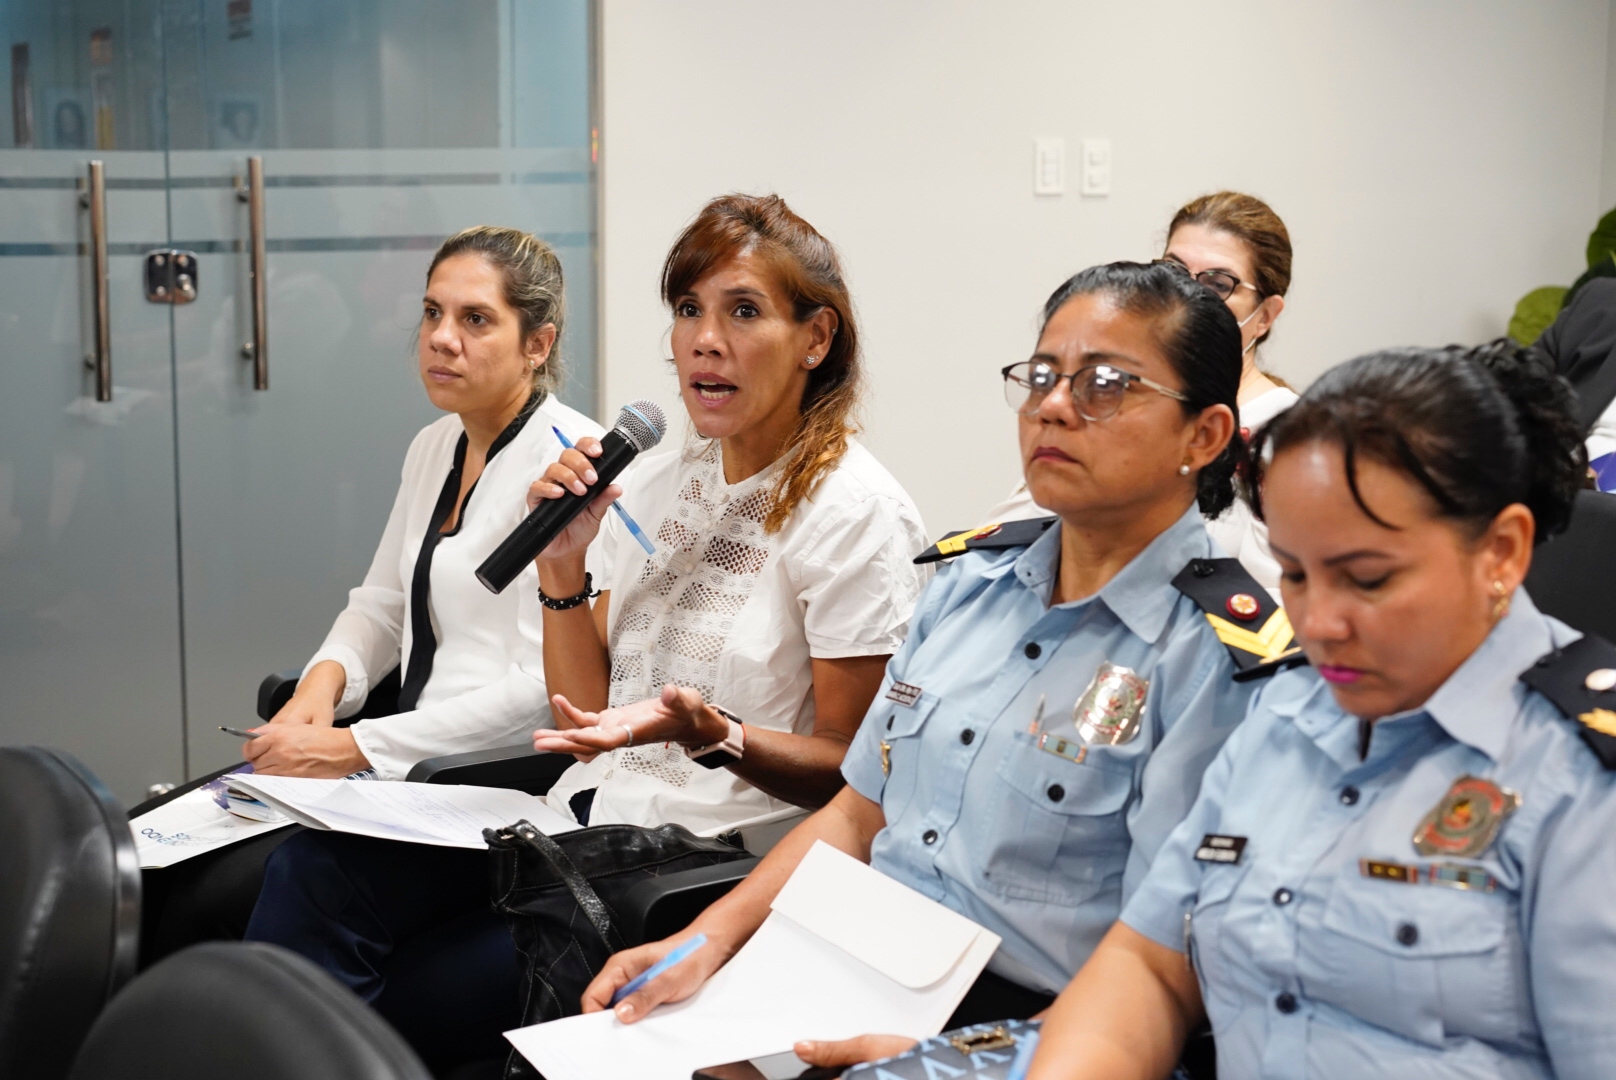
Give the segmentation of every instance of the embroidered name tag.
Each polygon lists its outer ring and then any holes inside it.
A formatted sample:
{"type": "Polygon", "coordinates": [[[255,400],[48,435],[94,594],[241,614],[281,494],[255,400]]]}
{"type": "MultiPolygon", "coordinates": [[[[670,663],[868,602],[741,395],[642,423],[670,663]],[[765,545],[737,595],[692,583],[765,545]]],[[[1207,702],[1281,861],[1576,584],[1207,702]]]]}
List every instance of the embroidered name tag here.
{"type": "Polygon", "coordinates": [[[1239,863],[1249,838],[1243,837],[1206,834],[1194,855],[1195,861],[1234,865],[1239,863]]]}
{"type": "Polygon", "coordinates": [[[895,681],[886,694],[886,698],[907,707],[912,707],[923,693],[921,686],[895,681]]]}

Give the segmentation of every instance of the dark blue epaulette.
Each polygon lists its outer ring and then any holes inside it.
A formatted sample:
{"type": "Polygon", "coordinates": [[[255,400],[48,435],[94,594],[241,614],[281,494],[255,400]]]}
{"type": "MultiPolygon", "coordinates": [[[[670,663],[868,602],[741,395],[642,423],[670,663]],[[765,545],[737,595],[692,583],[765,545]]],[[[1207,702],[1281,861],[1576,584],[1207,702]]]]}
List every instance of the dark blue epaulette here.
{"type": "Polygon", "coordinates": [[[1296,642],[1287,614],[1235,558],[1193,559],[1173,581],[1173,585],[1197,603],[1218,637],[1229,650],[1237,669],[1233,679],[1243,681],[1265,677],[1281,670],[1308,662],[1296,642]]]}
{"type": "Polygon", "coordinates": [[[1597,635],[1589,634],[1541,658],[1520,677],[1521,681],[1541,693],[1567,717],[1578,722],[1581,736],[1606,769],[1616,769],[1616,646],[1597,635]]]}
{"type": "Polygon", "coordinates": [[[994,550],[1029,546],[1059,519],[1054,516],[1032,519],[1016,520],[949,534],[914,559],[915,564],[925,564],[953,558],[969,550],[994,550]]]}

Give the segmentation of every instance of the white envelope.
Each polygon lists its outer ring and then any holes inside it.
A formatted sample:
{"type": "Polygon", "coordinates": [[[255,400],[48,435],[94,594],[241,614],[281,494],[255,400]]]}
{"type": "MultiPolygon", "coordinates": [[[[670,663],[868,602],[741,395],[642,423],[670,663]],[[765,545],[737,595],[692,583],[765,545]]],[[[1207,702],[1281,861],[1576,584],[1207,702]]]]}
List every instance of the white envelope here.
{"type": "Polygon", "coordinates": [[[867,1033],[899,1034],[921,1039],[938,1033],[999,945],[1000,937],[821,841],[811,849],[773,903],[770,915],[749,942],[692,999],[662,1008],[636,1024],[622,1025],[610,1011],[564,1019],[505,1033],[512,1044],[550,1080],[688,1080],[696,1068],[789,1051],[796,1041],[840,1039],[867,1033]]]}

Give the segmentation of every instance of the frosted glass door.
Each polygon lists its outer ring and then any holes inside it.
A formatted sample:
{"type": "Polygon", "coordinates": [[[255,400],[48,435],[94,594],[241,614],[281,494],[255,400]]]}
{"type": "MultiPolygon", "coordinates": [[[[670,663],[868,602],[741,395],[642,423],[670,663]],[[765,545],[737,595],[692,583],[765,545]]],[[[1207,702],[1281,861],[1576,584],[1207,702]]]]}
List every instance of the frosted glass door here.
{"type": "Polygon", "coordinates": [[[160,141],[162,98],[158,8],[154,2],[58,2],[0,6],[0,32],[10,44],[12,107],[0,116],[0,566],[0,743],[62,747],[80,758],[126,802],[141,798],[149,785],[185,776],[176,537],[170,307],[147,303],[142,288],[142,254],[167,243],[166,180],[160,141]],[[111,401],[97,402],[95,380],[83,361],[94,345],[89,215],[78,200],[91,159],[103,162],[106,185],[111,401]]]}
{"type": "Polygon", "coordinates": [[[394,498],[405,450],[416,431],[436,418],[416,375],[414,342],[427,261],[445,236],[476,223],[512,225],[543,235],[559,249],[568,278],[568,403],[594,413],[593,167],[589,125],[588,6],[581,2],[361,0],[277,4],[254,0],[244,18],[237,4],[169,4],[167,19],[173,245],[198,254],[202,284],[197,302],[174,309],[177,458],[192,773],[232,761],[239,745],[215,729],[250,720],[254,687],[267,672],[303,664],[366,571],[394,498]],[[253,338],[249,214],[236,189],[252,155],[262,156],[266,213],[268,389],[257,390],[243,345],[253,338]]]}

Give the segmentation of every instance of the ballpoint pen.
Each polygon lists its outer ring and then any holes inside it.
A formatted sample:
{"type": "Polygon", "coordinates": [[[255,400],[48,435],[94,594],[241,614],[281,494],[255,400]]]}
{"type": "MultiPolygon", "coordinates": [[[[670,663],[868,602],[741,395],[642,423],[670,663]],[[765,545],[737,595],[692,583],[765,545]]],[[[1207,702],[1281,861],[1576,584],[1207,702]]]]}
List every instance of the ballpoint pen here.
{"type": "Polygon", "coordinates": [[[612,995],[612,1004],[615,1005],[625,997],[641,989],[651,981],[691,955],[707,942],[705,933],[698,933],[671,951],[659,961],[631,980],[612,995]]]}
{"type": "MultiPolygon", "coordinates": [[[[621,505],[615,500],[611,505],[630,532],[648,555],[655,555],[655,546],[643,532],[641,528],[621,505]]],[[[574,448],[574,444],[559,428],[552,425],[552,430],[565,448],[574,448]]]]}

